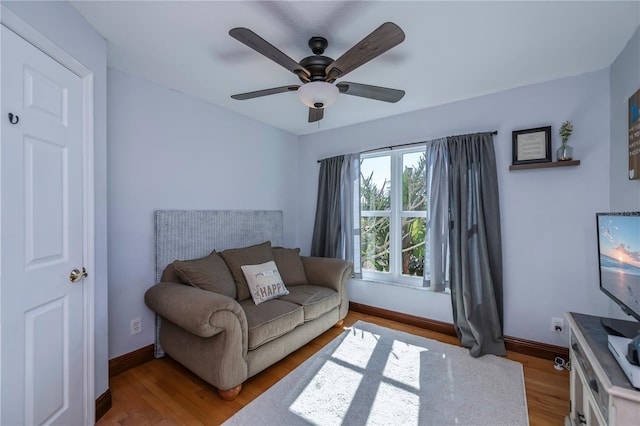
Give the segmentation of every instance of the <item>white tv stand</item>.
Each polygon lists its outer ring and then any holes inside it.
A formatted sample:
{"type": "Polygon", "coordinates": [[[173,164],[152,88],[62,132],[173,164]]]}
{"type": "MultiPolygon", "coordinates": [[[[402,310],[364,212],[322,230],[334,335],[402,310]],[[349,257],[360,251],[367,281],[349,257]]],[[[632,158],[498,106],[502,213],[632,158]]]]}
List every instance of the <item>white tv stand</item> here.
{"type": "Polygon", "coordinates": [[[608,337],[608,347],[614,358],[629,380],[632,386],[637,389],[640,389],[640,366],[631,364],[627,358],[628,346],[632,339],[610,335],[608,337]]]}
{"type": "Polygon", "coordinates": [[[570,329],[570,358],[571,364],[570,385],[571,413],[564,423],[571,425],[635,425],[640,424],[640,391],[634,389],[608,348],[608,334],[600,322],[601,317],[567,312],[566,316],[570,329]]]}

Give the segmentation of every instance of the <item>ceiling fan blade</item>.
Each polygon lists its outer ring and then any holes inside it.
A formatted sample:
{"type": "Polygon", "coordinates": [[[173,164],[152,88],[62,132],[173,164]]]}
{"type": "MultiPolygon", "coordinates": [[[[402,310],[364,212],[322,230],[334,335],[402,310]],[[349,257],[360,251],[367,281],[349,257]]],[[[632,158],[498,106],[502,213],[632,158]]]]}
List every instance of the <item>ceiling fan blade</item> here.
{"type": "Polygon", "coordinates": [[[387,21],[350,49],[328,66],[326,70],[326,80],[330,81],[343,76],[362,65],[404,41],[405,35],[401,28],[395,24],[387,21]]]}
{"type": "Polygon", "coordinates": [[[232,95],[231,98],[238,100],[244,100],[251,99],[264,96],[293,91],[297,91],[299,87],[298,85],[290,85],[288,86],[284,86],[273,88],[255,91],[244,93],[232,95]]]}
{"type": "Polygon", "coordinates": [[[324,112],[324,108],[311,108],[310,106],[309,111],[309,115],[308,122],[310,123],[322,120],[324,112]]]}
{"type": "Polygon", "coordinates": [[[291,58],[252,31],[246,28],[238,27],[230,30],[229,33],[232,37],[292,72],[304,78],[310,76],[310,72],[291,58]]]}
{"type": "Polygon", "coordinates": [[[382,101],[394,103],[399,101],[405,95],[405,91],[396,89],[349,82],[341,82],[336,85],[341,93],[382,101]]]}

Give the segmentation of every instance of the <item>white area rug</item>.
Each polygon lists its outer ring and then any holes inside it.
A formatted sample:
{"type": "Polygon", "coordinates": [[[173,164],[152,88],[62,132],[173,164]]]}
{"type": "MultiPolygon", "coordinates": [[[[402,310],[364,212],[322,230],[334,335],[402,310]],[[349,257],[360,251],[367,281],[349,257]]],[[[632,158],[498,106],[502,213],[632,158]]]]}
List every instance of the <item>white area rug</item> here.
{"type": "Polygon", "coordinates": [[[475,358],[471,357],[466,349],[359,321],[228,420],[224,425],[478,425],[529,425],[522,364],[492,355],[475,358]]]}

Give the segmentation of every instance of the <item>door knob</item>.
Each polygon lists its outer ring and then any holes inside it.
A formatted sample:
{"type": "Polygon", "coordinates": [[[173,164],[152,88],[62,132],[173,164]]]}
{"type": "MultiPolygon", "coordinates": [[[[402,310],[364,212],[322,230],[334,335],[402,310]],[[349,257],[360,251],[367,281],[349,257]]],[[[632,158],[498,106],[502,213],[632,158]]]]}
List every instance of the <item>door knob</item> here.
{"type": "Polygon", "coordinates": [[[82,271],[82,272],[78,269],[73,269],[70,274],[69,278],[70,282],[74,283],[79,281],[88,276],[88,274],[85,268],[83,266],[82,271]]]}

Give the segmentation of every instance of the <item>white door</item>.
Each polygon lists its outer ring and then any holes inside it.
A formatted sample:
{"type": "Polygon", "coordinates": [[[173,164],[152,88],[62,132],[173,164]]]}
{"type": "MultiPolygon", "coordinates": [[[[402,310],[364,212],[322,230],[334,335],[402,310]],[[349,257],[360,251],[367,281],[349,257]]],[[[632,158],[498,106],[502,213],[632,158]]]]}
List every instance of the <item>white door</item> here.
{"type": "Polygon", "coordinates": [[[94,393],[85,390],[85,353],[87,349],[83,319],[84,285],[82,279],[72,284],[69,276],[73,269],[83,270],[84,237],[83,230],[83,80],[2,25],[1,42],[1,59],[2,127],[0,156],[1,234],[0,298],[1,336],[1,425],[44,424],[80,425],[86,422],[85,397],[94,393]]]}

